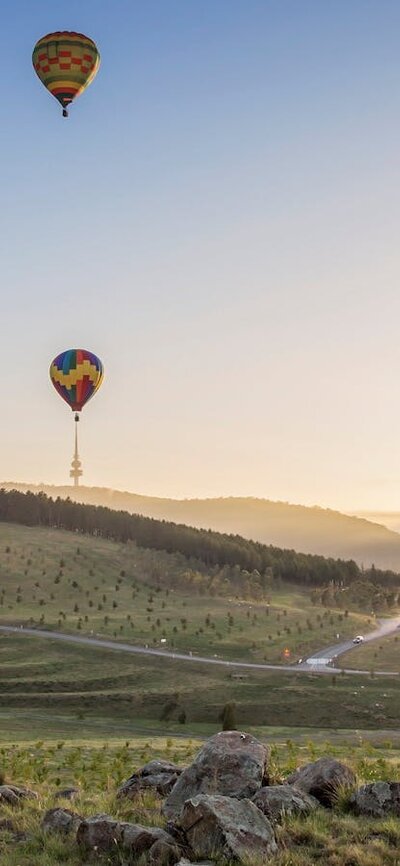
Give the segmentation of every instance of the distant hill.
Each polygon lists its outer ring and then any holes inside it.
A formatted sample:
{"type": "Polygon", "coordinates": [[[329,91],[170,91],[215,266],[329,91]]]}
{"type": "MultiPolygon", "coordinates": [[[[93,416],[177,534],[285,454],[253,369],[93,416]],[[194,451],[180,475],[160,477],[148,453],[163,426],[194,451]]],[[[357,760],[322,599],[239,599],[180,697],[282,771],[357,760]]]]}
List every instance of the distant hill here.
{"type": "Polygon", "coordinates": [[[375,522],[383,525],[393,531],[400,533],[400,512],[392,511],[358,511],[354,512],[354,516],[364,518],[369,521],[375,522]]]}
{"type": "Polygon", "coordinates": [[[345,515],[336,511],[253,498],[230,497],[226,498],[179,500],[151,497],[105,488],[39,485],[8,482],[1,482],[0,487],[22,491],[43,492],[53,497],[68,497],[81,503],[98,505],[201,528],[212,529],[225,533],[234,533],[253,540],[303,552],[354,560],[365,567],[375,564],[378,568],[389,568],[400,572],[400,535],[380,524],[358,517],[345,515]]]}

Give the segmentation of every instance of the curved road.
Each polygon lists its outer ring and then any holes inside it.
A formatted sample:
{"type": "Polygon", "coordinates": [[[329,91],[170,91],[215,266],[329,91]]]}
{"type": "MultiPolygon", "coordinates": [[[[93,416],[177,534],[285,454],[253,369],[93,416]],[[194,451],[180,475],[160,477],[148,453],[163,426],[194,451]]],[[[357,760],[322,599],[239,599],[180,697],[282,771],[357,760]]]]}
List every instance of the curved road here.
{"type": "MultiPolygon", "coordinates": [[[[134,654],[152,656],[227,667],[283,671],[287,673],[300,672],[306,673],[311,671],[317,673],[326,673],[339,672],[343,669],[332,666],[332,662],[340,655],[350,650],[356,650],[357,646],[349,640],[327,648],[316,653],[301,664],[289,666],[224,660],[217,658],[204,657],[187,653],[172,652],[168,650],[155,649],[144,646],[136,646],[129,644],[96,637],[92,638],[44,630],[13,626],[0,626],[0,632],[11,633],[61,641],[92,647],[134,654]]],[[[388,620],[382,620],[378,629],[365,636],[364,642],[368,642],[393,633],[400,625],[400,616],[388,620]]],[[[369,675],[369,671],[361,670],[345,669],[346,673],[369,675]]],[[[378,675],[391,676],[398,674],[391,672],[376,672],[378,675]]]]}
{"type": "Polygon", "coordinates": [[[361,646],[369,642],[386,636],[396,631],[400,626],[400,616],[390,619],[378,620],[380,626],[372,632],[365,635],[362,644],[354,644],[351,639],[342,642],[315,653],[303,662],[298,668],[305,670],[310,670],[310,666],[314,671],[318,668],[338,671],[338,669],[332,667],[332,664],[338,657],[351,650],[355,651],[361,646]]]}

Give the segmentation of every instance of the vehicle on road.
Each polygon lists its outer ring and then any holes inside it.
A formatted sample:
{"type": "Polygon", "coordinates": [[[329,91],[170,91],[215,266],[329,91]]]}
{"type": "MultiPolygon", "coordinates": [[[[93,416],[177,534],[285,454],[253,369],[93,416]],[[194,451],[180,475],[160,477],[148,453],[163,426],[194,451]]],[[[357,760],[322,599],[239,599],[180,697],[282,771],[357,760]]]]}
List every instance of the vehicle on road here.
{"type": "Polygon", "coordinates": [[[363,642],[364,640],[364,636],[360,635],[357,635],[353,640],[353,644],[359,644],[363,642]]]}

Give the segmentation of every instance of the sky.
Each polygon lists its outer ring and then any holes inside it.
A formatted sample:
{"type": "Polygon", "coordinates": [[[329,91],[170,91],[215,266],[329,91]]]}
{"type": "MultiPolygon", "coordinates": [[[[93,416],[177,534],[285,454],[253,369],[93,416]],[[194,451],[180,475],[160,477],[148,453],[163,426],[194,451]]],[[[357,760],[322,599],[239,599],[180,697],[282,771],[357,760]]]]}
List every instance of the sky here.
{"type": "Polygon", "coordinates": [[[47,370],[53,357],[66,348],[84,347],[100,356],[105,368],[104,384],[82,413],[80,447],[85,483],[162,496],[254,496],[344,509],[400,508],[400,252],[400,59],[399,55],[400,5],[397,0],[152,0],[14,0],[2,8],[0,164],[1,179],[0,246],[2,421],[0,428],[0,479],[67,484],[73,445],[73,418],[50,384],[47,370]],[[62,120],[60,106],[43,88],[30,65],[33,46],[42,35],[59,29],[76,30],[94,38],[103,60],[97,79],[62,120]]]}

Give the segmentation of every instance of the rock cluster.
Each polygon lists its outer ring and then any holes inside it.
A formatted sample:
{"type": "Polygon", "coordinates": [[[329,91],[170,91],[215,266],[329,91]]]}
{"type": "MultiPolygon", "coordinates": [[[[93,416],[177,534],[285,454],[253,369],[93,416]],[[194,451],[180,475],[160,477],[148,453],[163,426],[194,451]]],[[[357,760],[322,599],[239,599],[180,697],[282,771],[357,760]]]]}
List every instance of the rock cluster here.
{"type": "Polygon", "coordinates": [[[373,783],[364,785],[354,792],[350,800],[350,804],[355,813],[359,815],[381,818],[391,815],[400,817],[400,783],[396,782],[386,782],[380,781],[373,783]]]}
{"type": "Polygon", "coordinates": [[[117,798],[124,798],[133,799],[146,789],[151,789],[162,797],[167,796],[175,785],[182,771],[182,769],[171,763],[163,760],[153,760],[131,776],[120,788],[117,794],[117,798]]]}
{"type": "Polygon", "coordinates": [[[76,839],[81,848],[89,853],[95,851],[100,853],[109,852],[119,849],[123,850],[129,862],[133,862],[144,854],[148,854],[149,863],[160,864],[174,864],[180,859],[181,853],[172,836],[163,829],[116,821],[108,815],[98,815],[85,820],[81,820],[76,833],[76,839]]]}
{"type": "Polygon", "coordinates": [[[279,823],[285,815],[300,815],[304,816],[318,808],[320,804],[316,798],[288,784],[264,787],[254,796],[253,802],[261,812],[268,817],[271,822],[279,823]]]}
{"type": "Polygon", "coordinates": [[[20,805],[20,802],[27,799],[37,799],[37,794],[29,789],[8,784],[8,785],[0,785],[0,805],[3,804],[13,807],[20,805]]]}
{"type": "MultiPolygon", "coordinates": [[[[183,771],[167,761],[152,761],[136,772],[119,789],[117,797],[133,799],[147,788],[166,798],[162,810],[167,819],[166,827],[149,827],[117,820],[106,813],[85,818],[75,812],[58,806],[47,811],[42,820],[42,832],[66,835],[77,843],[84,857],[94,864],[106,857],[129,866],[139,860],[145,866],[188,866],[201,863],[205,866],[219,860],[227,860],[239,863],[262,862],[266,866],[273,861],[278,848],[276,826],[287,815],[306,815],[320,807],[331,808],[343,790],[351,791],[350,807],[356,814],[380,817],[391,815],[400,816],[400,782],[381,782],[365,785],[356,790],[356,778],[351,769],[339,761],[329,758],[323,758],[298,769],[287,778],[284,784],[269,785],[268,763],[269,753],[267,748],[250,735],[234,731],[215,735],[204,745],[191,765],[183,771]]],[[[0,805],[17,806],[23,799],[37,797],[32,791],[10,785],[0,786],[0,805]]],[[[79,796],[77,788],[55,793],[55,799],[79,796]]],[[[0,832],[15,829],[8,817],[0,823],[0,832]]]]}
{"type": "Polygon", "coordinates": [[[269,750],[251,735],[234,731],[216,734],[204,745],[191,765],[183,771],[165,802],[163,812],[169,818],[177,817],[186,801],[199,794],[220,794],[234,799],[251,798],[263,785],[268,783],[268,766],[269,750]]]}
{"type": "Polygon", "coordinates": [[[269,857],[278,850],[272,825],[262,812],[247,797],[240,800],[217,794],[201,794],[186,801],[179,818],[179,825],[183,830],[196,857],[211,858],[217,851],[219,857],[228,860],[240,860],[261,857],[267,862],[269,857]]]}
{"type": "Polygon", "coordinates": [[[45,833],[56,831],[62,835],[68,835],[75,832],[76,833],[80,824],[83,819],[77,814],[69,810],[61,808],[54,808],[47,811],[44,816],[42,822],[42,828],[45,833]]]}
{"type": "Polygon", "coordinates": [[[314,797],[323,805],[328,807],[333,805],[340,790],[354,787],[356,783],[356,777],[353,771],[349,767],[338,761],[327,757],[323,757],[316,761],[303,766],[288,777],[287,783],[314,797]]]}

